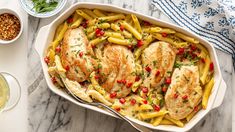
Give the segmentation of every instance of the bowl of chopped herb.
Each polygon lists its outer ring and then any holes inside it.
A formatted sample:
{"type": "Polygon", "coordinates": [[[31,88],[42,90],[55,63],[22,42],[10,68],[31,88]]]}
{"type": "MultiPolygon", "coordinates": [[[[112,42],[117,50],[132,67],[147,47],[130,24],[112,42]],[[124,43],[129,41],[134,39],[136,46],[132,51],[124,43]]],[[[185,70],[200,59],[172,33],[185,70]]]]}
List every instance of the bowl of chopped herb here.
{"type": "Polygon", "coordinates": [[[35,17],[42,18],[47,18],[55,15],[61,11],[65,5],[67,1],[68,0],[19,0],[20,2],[21,7],[29,14],[35,17]]]}

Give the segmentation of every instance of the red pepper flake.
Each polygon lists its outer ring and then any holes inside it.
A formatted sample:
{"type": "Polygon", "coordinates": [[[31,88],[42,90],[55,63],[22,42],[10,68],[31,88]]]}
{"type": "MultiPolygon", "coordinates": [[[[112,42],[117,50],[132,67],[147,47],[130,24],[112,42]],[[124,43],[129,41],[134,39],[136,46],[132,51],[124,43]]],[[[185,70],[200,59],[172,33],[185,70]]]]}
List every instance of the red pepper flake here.
{"type": "Polygon", "coordinates": [[[176,54],[181,55],[183,54],[185,49],[183,48],[179,48],[178,51],[179,52],[176,54]]]}
{"type": "Polygon", "coordinates": [[[138,48],[142,46],[144,42],[142,41],[144,40],[138,40],[137,43],[137,45],[136,45],[138,48]]]}
{"type": "Polygon", "coordinates": [[[132,50],[133,46],[132,48],[132,45],[129,45],[127,46],[129,50],[132,50]]]}
{"type": "Polygon", "coordinates": [[[114,109],[117,111],[119,111],[122,110],[118,107],[114,109]]]}
{"type": "Polygon", "coordinates": [[[55,47],[57,48],[55,49],[57,53],[60,53],[61,51],[61,47],[57,46],[59,47],[55,47]]]}
{"type": "Polygon", "coordinates": [[[151,72],[151,68],[148,66],[146,68],[145,66],[145,70],[148,72],[151,72]]]}
{"type": "Polygon", "coordinates": [[[122,25],[120,25],[120,30],[123,31],[124,30],[124,26],[122,25]]]}
{"type": "Polygon", "coordinates": [[[123,98],[120,98],[119,101],[122,105],[123,104],[127,101],[123,98]]]}
{"type": "Polygon", "coordinates": [[[70,67],[67,65],[65,68],[66,71],[69,71],[70,67]]]}
{"type": "Polygon", "coordinates": [[[46,56],[44,59],[45,63],[48,64],[50,62],[49,57],[46,56]]]}
{"type": "Polygon", "coordinates": [[[120,81],[125,85],[127,81],[124,79],[122,80],[120,81]]]}
{"type": "Polygon", "coordinates": [[[141,79],[140,76],[136,76],[135,78],[135,82],[137,82],[141,79]]]}
{"type": "Polygon", "coordinates": [[[55,77],[52,77],[51,80],[53,84],[57,83],[57,81],[55,77]]]}
{"type": "Polygon", "coordinates": [[[127,86],[125,87],[130,88],[131,87],[133,83],[131,82],[127,83],[127,86]]]}
{"type": "Polygon", "coordinates": [[[117,95],[117,93],[115,92],[111,93],[110,94],[110,98],[115,98],[117,95]]]}
{"type": "Polygon", "coordinates": [[[100,28],[96,28],[95,33],[97,38],[98,37],[103,36],[105,32],[101,29],[100,28]]]}
{"type": "Polygon", "coordinates": [[[147,100],[143,100],[143,103],[146,104],[149,102],[147,100]]]}
{"type": "Polygon", "coordinates": [[[160,74],[160,70],[157,70],[155,76],[159,76],[160,74]]]}
{"type": "Polygon", "coordinates": [[[162,35],[162,37],[167,37],[168,35],[168,34],[164,32],[160,35],[162,35]]]}
{"type": "Polygon", "coordinates": [[[148,93],[148,88],[147,87],[143,87],[142,90],[143,93],[148,93]]]}
{"type": "Polygon", "coordinates": [[[182,99],[187,100],[188,98],[187,94],[186,96],[185,94],[182,98],[182,99]]]}
{"type": "Polygon", "coordinates": [[[153,106],[155,111],[160,111],[160,106],[159,105],[155,105],[153,106]]]}
{"type": "Polygon", "coordinates": [[[136,104],[136,100],[135,99],[131,99],[131,104],[134,105],[136,104]]]}
{"type": "Polygon", "coordinates": [[[196,112],[199,110],[198,106],[195,106],[194,109],[195,113],[196,112]]]}
{"type": "Polygon", "coordinates": [[[191,50],[194,51],[198,48],[194,45],[191,45],[191,50]]]}
{"type": "Polygon", "coordinates": [[[73,22],[73,18],[71,17],[70,16],[67,20],[67,24],[68,22],[69,24],[73,22]]]}
{"type": "Polygon", "coordinates": [[[196,57],[197,57],[197,55],[193,53],[191,54],[193,59],[196,57]]]}
{"type": "Polygon", "coordinates": [[[95,79],[99,79],[99,75],[95,75],[95,79]]]}
{"type": "Polygon", "coordinates": [[[117,83],[122,83],[122,80],[117,80],[117,83]]]}
{"type": "Polygon", "coordinates": [[[201,58],[202,63],[205,63],[205,59],[203,58],[201,58]]]}
{"type": "Polygon", "coordinates": [[[167,89],[166,87],[163,87],[162,90],[164,93],[168,90],[167,89]]]}
{"type": "Polygon", "coordinates": [[[169,77],[167,77],[165,81],[165,83],[169,85],[170,83],[171,85],[171,78],[169,77]]]}
{"type": "Polygon", "coordinates": [[[79,55],[81,58],[83,56],[83,52],[80,52],[79,55]]]}
{"type": "Polygon", "coordinates": [[[178,98],[178,94],[175,93],[174,96],[175,99],[178,98]]]}
{"type": "Polygon", "coordinates": [[[213,62],[211,62],[209,67],[210,71],[213,71],[214,70],[214,66],[213,62]]]}
{"type": "Polygon", "coordinates": [[[143,21],[145,26],[150,26],[152,24],[148,22],[146,22],[148,21],[143,21]]]}

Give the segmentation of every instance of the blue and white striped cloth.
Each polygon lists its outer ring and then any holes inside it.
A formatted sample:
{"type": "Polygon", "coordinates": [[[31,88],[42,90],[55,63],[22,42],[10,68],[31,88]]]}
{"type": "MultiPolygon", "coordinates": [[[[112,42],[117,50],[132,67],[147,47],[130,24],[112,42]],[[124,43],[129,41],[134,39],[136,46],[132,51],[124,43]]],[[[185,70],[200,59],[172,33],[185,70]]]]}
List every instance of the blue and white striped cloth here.
{"type": "Polygon", "coordinates": [[[185,27],[206,39],[210,42],[217,48],[230,54],[233,56],[233,62],[235,62],[235,0],[152,0],[152,4],[153,4],[164,13],[177,24],[181,26],[185,27]]]}

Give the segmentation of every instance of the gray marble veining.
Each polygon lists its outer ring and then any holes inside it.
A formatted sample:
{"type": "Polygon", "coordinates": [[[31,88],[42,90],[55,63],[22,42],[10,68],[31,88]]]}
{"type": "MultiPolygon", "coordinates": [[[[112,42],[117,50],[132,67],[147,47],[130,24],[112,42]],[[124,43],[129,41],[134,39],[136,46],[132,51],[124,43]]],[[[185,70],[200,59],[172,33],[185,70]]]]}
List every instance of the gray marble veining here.
{"type": "MultiPolygon", "coordinates": [[[[121,120],[113,118],[91,110],[89,110],[73,104],[59,96],[56,95],[49,90],[47,85],[43,76],[42,69],[40,64],[38,55],[34,49],[34,44],[35,38],[39,29],[43,26],[49,24],[56,16],[51,18],[45,19],[40,19],[29,16],[28,49],[28,94],[29,128],[28,126],[30,132],[49,132],[54,131],[59,132],[63,132],[67,131],[72,132],[91,132],[95,131],[104,132],[130,132],[135,130],[126,123],[121,120]]],[[[190,131],[211,132],[228,132],[232,131],[232,72],[232,60],[230,56],[218,50],[217,52],[223,77],[227,84],[227,91],[222,105],[218,108],[213,110],[190,131]]],[[[148,1],[142,0],[80,0],[83,1],[90,2],[107,3],[126,8],[152,16],[166,21],[170,21],[169,19],[148,1]]],[[[67,7],[78,1],[74,0],[68,0],[67,7]]]]}

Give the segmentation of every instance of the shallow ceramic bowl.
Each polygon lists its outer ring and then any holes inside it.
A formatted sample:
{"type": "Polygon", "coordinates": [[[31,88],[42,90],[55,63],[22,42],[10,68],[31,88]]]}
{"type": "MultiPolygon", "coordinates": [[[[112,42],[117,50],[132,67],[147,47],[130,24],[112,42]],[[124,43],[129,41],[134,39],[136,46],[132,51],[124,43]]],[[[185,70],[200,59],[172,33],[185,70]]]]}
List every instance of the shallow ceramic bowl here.
{"type": "Polygon", "coordinates": [[[193,127],[210,111],[220,106],[223,100],[226,89],[226,85],[222,78],[221,73],[219,66],[217,56],[214,47],[207,41],[201,37],[192,32],[188,30],[173,24],[148,16],[126,9],[125,9],[111,5],[106,4],[88,3],[77,3],[72,6],[48,25],[41,28],[36,39],[35,46],[37,52],[38,52],[43,69],[44,76],[49,87],[53,92],[78,105],[96,111],[112,116],[117,117],[111,113],[100,108],[80,103],[73,98],[73,97],[69,95],[65,92],[57,88],[51,81],[50,77],[48,73],[48,67],[44,60],[48,46],[53,39],[54,34],[57,27],[60,24],[65,20],[78,8],[99,9],[107,11],[124,13],[129,14],[134,14],[138,17],[153,24],[157,24],[163,27],[167,27],[183,33],[195,38],[199,40],[201,44],[203,44],[208,50],[210,54],[211,58],[214,63],[214,73],[215,83],[211,94],[209,98],[208,105],[206,110],[200,110],[189,122],[185,124],[185,126],[181,128],[176,126],[168,125],[164,125],[154,126],[150,124],[136,119],[130,118],[132,121],[152,129],[158,130],[171,131],[188,131],[193,127]]]}
{"type": "Polygon", "coordinates": [[[32,0],[19,0],[21,7],[29,14],[35,17],[42,18],[47,18],[55,15],[61,11],[65,5],[67,1],[68,0],[58,0],[58,4],[56,8],[53,10],[49,12],[38,13],[34,10],[33,6],[34,7],[32,0]]]}
{"type": "Polygon", "coordinates": [[[21,36],[23,29],[23,22],[19,16],[16,12],[16,11],[13,10],[8,8],[0,8],[0,14],[2,14],[6,13],[14,15],[18,18],[20,22],[20,27],[21,25],[20,30],[20,32],[18,34],[14,39],[10,40],[1,40],[0,38],[0,45],[3,44],[9,44],[14,42],[21,36]]]}

